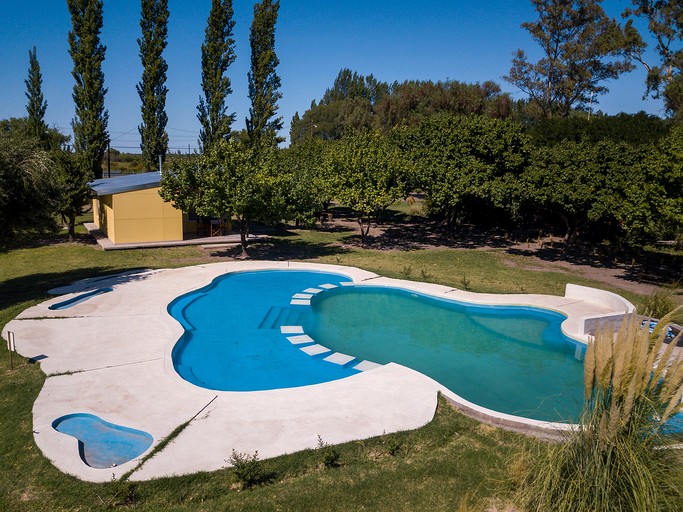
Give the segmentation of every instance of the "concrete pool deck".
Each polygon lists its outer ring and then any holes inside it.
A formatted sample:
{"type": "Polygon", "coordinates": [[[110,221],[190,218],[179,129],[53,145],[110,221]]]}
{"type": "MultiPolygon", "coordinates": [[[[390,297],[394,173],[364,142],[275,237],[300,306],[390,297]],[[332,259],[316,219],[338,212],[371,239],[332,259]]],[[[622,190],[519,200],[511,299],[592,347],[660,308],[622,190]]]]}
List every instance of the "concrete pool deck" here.
{"type": "Polygon", "coordinates": [[[319,436],[330,445],[420,427],[433,419],[439,391],[465,411],[501,425],[561,429],[563,425],[547,423],[496,413],[469,403],[422,374],[392,363],[340,380],[304,387],[252,392],[225,392],[200,388],[182,379],[174,370],[170,353],[184,329],[167,312],[167,305],[178,296],[209,284],[215,278],[227,272],[270,269],[321,270],[345,275],[356,284],[396,286],[436,296],[477,303],[540,306],[568,315],[562,327],[566,334],[585,341],[586,331],[600,319],[608,321],[634,311],[630,303],[608,292],[569,285],[565,296],[476,294],[434,284],[389,279],[357,268],[330,265],[281,262],[227,262],[184,268],[124,273],[106,278],[83,280],[56,291],[65,294],[23,311],[4,328],[14,333],[17,352],[38,361],[48,377],[33,407],[34,438],[39,448],[59,469],[84,480],[105,482],[120,476],[136,467],[142,458],[108,469],[94,469],[80,461],[76,439],[53,430],[52,421],[66,414],[89,413],[116,424],[145,431],[155,437],[152,449],[182,424],[190,422],[176,438],[134,472],[130,479],[141,480],[224,468],[233,449],[246,454],[257,450],[262,459],[317,446],[319,436]],[[111,286],[114,292],[101,294],[62,310],[52,310],[48,307],[91,290],[111,286]]]}

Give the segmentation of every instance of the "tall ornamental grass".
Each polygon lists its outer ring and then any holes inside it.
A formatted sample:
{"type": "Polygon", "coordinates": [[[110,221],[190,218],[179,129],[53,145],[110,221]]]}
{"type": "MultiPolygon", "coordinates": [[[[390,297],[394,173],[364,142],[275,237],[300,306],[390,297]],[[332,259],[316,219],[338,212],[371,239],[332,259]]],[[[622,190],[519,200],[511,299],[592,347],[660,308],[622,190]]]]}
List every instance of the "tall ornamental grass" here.
{"type": "Polygon", "coordinates": [[[683,455],[668,445],[682,440],[667,432],[665,423],[683,409],[683,359],[674,355],[674,349],[681,336],[665,345],[666,331],[663,327],[676,310],[661,320],[651,335],[634,315],[624,320],[616,334],[613,326],[605,326],[588,345],[584,364],[585,406],[580,422],[569,434],[565,442],[547,446],[532,455],[522,474],[518,503],[528,512],[661,511],[680,512],[683,508],[683,455]]]}

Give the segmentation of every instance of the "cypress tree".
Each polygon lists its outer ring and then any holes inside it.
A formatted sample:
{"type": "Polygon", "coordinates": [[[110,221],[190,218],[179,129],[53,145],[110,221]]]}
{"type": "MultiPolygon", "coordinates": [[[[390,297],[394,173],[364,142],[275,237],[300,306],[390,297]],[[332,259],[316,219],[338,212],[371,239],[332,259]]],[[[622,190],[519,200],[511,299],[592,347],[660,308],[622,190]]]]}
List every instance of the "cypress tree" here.
{"type": "Polygon", "coordinates": [[[102,178],[101,162],[106,148],[108,136],[107,130],[108,114],[104,106],[104,100],[107,91],[104,87],[104,74],[102,70],[106,47],[100,43],[100,34],[103,24],[103,4],[101,0],[67,0],[67,5],[71,15],[72,29],[68,34],[69,52],[74,63],[72,74],[76,82],[72,95],[75,105],[75,116],[71,123],[74,134],[74,147],[81,165],[85,166],[89,174],[95,178],[102,178]]]}
{"type": "Polygon", "coordinates": [[[232,124],[235,118],[235,113],[227,114],[226,97],[232,92],[230,79],[225,74],[228,68],[235,60],[235,41],[232,36],[234,25],[232,0],[212,0],[212,5],[205,32],[205,40],[201,47],[202,59],[202,85],[203,95],[199,100],[197,117],[201,124],[199,143],[205,153],[215,141],[229,138],[232,124]]]}
{"type": "Polygon", "coordinates": [[[167,28],[169,13],[167,0],[142,0],[140,25],[143,37],[137,40],[139,47],[139,54],[143,68],[142,81],[135,86],[141,100],[142,123],[138,128],[141,138],[141,148],[145,164],[148,170],[157,168],[159,156],[164,162],[168,148],[168,135],[165,130],[168,119],[165,109],[166,97],[168,89],[165,85],[166,80],[167,64],[162,55],[167,43],[167,28]]]}
{"type": "Polygon", "coordinates": [[[263,142],[275,144],[284,140],[276,135],[282,127],[282,117],[275,118],[278,109],[277,100],[283,96],[278,90],[280,86],[280,79],[275,70],[279,62],[275,50],[275,27],[279,6],[279,0],[263,0],[254,6],[254,16],[250,32],[251,64],[248,76],[248,87],[251,104],[249,112],[250,116],[246,121],[247,130],[250,141],[255,144],[263,142]]]}
{"type": "Polygon", "coordinates": [[[37,59],[37,53],[35,45],[32,50],[29,50],[29,64],[28,77],[25,81],[27,89],[25,94],[28,100],[26,107],[29,133],[44,142],[47,137],[47,126],[44,120],[47,105],[42,92],[42,77],[38,60],[37,59]]]}

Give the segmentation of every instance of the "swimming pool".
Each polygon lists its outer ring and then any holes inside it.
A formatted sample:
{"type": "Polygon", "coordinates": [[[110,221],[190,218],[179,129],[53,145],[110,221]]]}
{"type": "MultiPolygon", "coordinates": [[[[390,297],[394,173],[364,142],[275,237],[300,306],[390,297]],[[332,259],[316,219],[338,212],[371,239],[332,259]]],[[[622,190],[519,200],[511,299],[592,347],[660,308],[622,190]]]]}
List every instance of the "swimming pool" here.
{"type": "Polygon", "coordinates": [[[551,311],[526,307],[481,306],[430,297],[400,289],[371,286],[344,286],[349,280],[343,275],[320,272],[275,270],[231,273],[217,278],[208,286],[180,297],[169,305],[169,313],[183,325],[185,332],[172,351],[173,366],[182,378],[200,387],[229,391],[251,391],[303,386],[349,377],[359,372],[354,365],[331,364],[322,357],[312,357],[281,331],[285,328],[298,328],[311,342],[305,345],[320,344],[334,352],[355,356],[356,361],[367,360],[381,364],[396,362],[425,374],[472,403],[500,412],[546,421],[575,421],[582,405],[583,373],[583,345],[563,335],[559,326],[566,317],[551,311]]]}
{"type": "Polygon", "coordinates": [[[180,297],[169,305],[168,312],[183,325],[185,332],[172,351],[173,365],[178,374],[187,381],[204,388],[227,391],[254,391],[303,386],[339,379],[359,373],[353,368],[329,363],[322,358],[310,356],[297,345],[289,342],[281,333],[280,325],[302,325],[310,309],[290,304],[293,295],[307,288],[324,283],[337,284],[349,280],[345,276],[327,273],[290,271],[233,272],[217,278],[208,286],[180,297]]]}

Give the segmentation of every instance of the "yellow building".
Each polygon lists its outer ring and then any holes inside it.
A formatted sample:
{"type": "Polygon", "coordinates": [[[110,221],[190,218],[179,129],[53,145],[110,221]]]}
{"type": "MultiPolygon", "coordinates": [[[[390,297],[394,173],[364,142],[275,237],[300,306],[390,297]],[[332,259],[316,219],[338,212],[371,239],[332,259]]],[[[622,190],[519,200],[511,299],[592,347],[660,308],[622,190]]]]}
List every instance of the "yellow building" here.
{"type": "Polygon", "coordinates": [[[169,202],[164,201],[159,194],[160,180],[161,176],[157,171],[106,179],[99,179],[89,183],[94,195],[93,204],[94,222],[96,226],[114,245],[137,243],[183,241],[187,235],[197,236],[197,222],[188,220],[188,215],[177,209],[169,202]]]}

